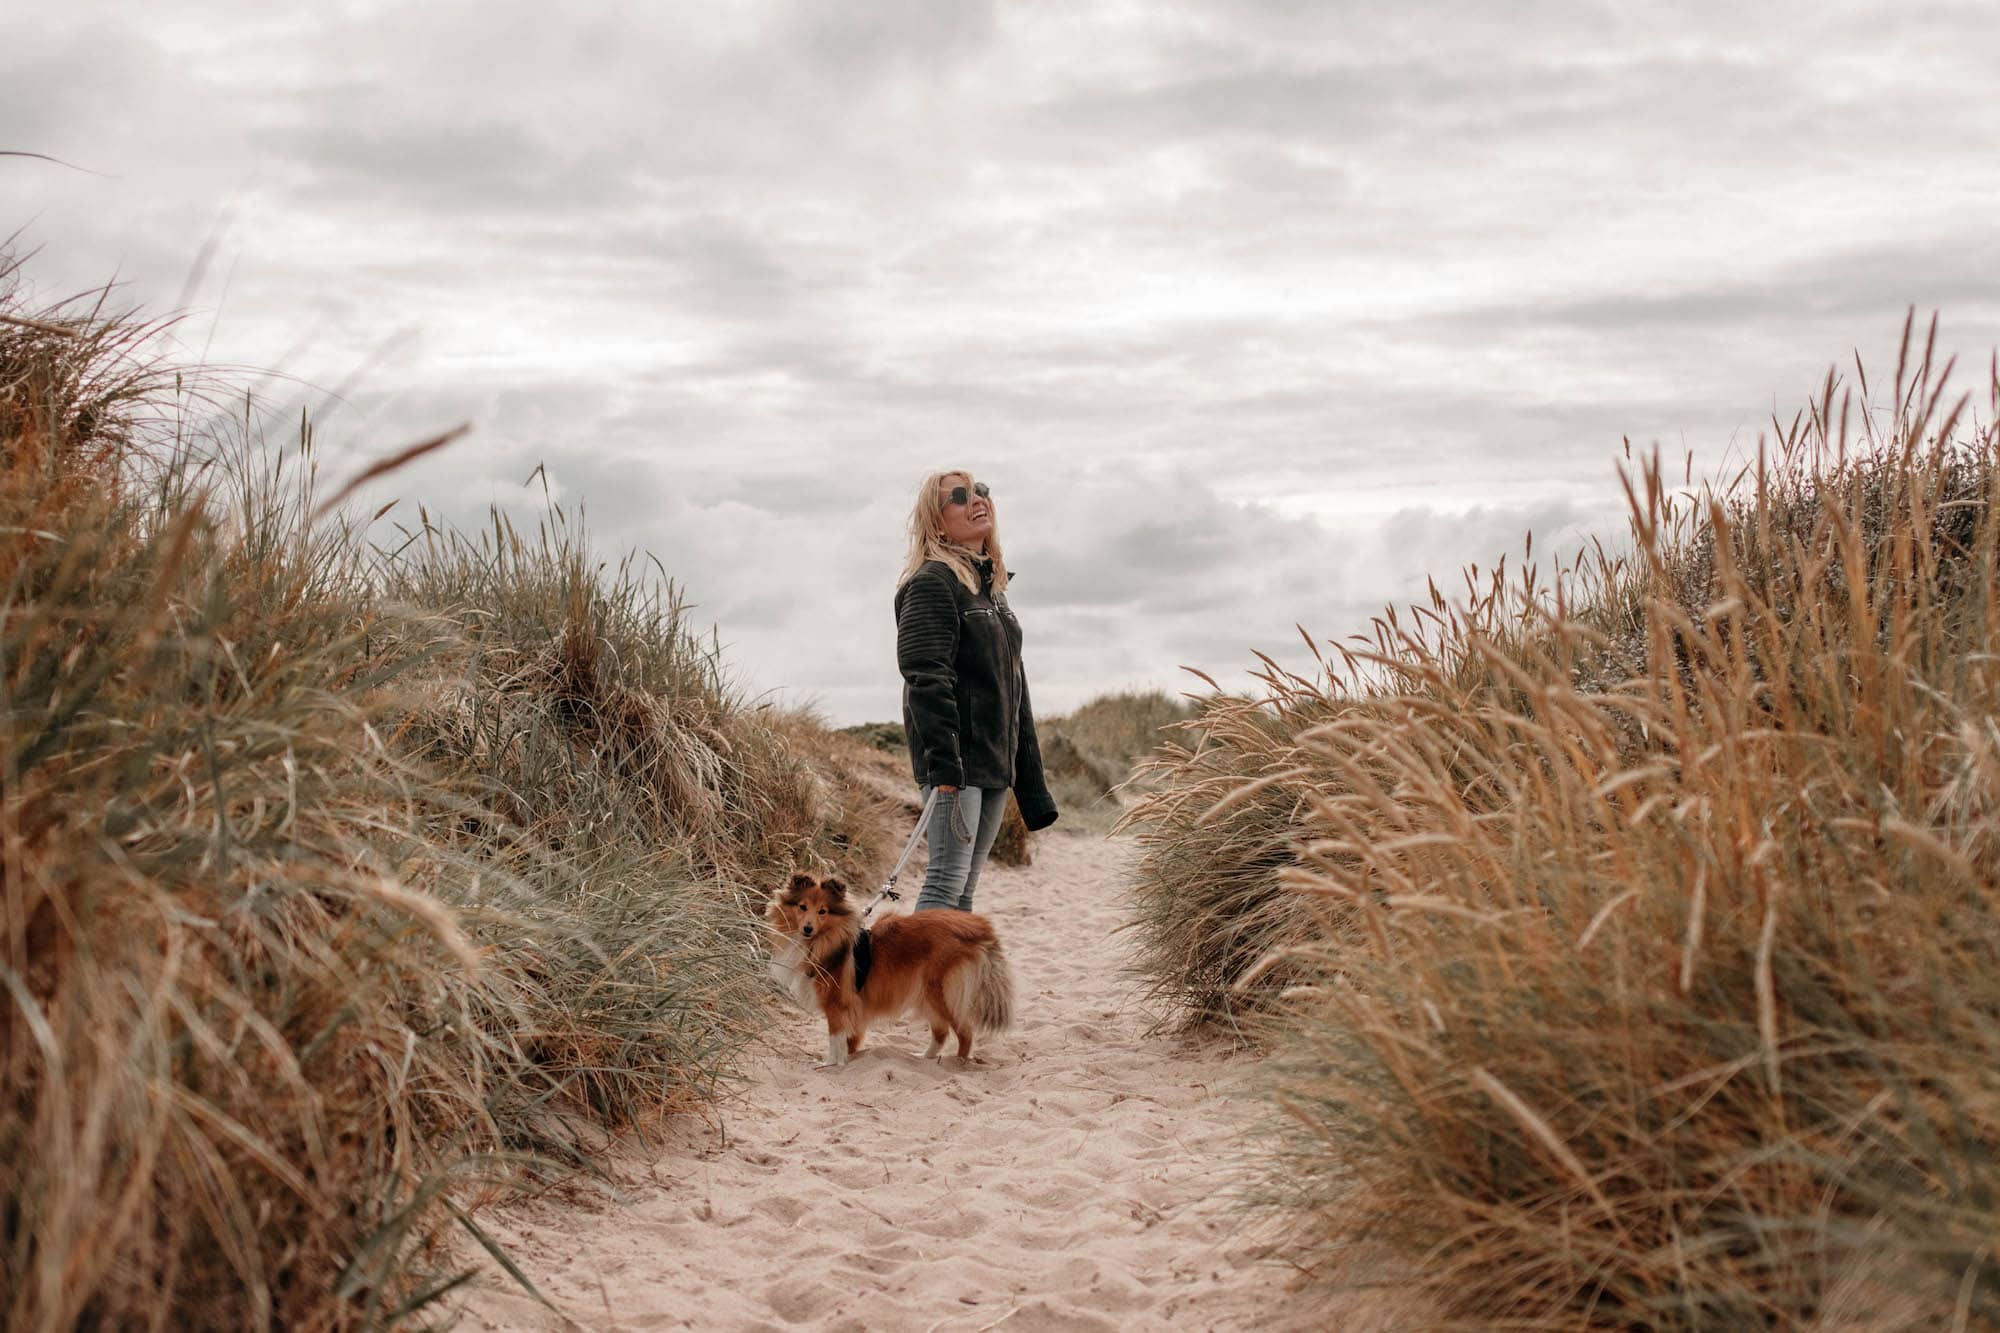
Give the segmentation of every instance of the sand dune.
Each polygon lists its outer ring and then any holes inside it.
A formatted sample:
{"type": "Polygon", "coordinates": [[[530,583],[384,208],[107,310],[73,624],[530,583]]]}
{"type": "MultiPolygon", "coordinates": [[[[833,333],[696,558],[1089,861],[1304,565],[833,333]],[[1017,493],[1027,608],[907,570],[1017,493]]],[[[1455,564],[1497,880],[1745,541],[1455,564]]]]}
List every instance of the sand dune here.
{"type": "Polygon", "coordinates": [[[634,1183],[600,1207],[539,1203],[488,1221],[563,1316],[553,1315],[494,1273],[467,1304],[468,1328],[951,1330],[1059,1330],[1386,1327],[1381,1315],[1351,1302],[1334,1309],[1292,1291],[1296,1277],[1231,1201],[1233,1152],[1253,1108],[1233,1092],[1250,1060],[1172,1037],[1149,1037],[1122,959],[1120,886],[1130,846],[1088,835],[1054,833],[1039,840],[1032,868],[987,870],[979,903],[997,922],[1016,969],[1020,1017],[1013,1033],[985,1039],[976,1065],[921,1060],[927,1037],[914,1018],[875,1031],[861,1056],[840,1071],[812,1068],[824,1055],[824,1023],[802,1012],[787,1018],[719,1125],[683,1131],[656,1160],[624,1164],[634,1183]]]}

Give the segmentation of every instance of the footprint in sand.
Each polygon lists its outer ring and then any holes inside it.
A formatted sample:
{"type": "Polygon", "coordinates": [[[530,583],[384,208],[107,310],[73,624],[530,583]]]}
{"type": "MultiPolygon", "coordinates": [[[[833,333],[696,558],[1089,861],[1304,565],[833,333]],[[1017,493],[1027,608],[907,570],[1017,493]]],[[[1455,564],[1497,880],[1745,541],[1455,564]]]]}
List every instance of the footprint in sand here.
{"type": "Polygon", "coordinates": [[[1089,1184],[1069,1185],[1053,1179],[1046,1182],[1005,1182],[997,1186],[998,1191],[1006,1197],[1037,1211],[1065,1211],[1096,1196],[1100,1188],[1089,1184]]]}
{"type": "Polygon", "coordinates": [[[771,1196],[756,1201],[752,1206],[754,1210],[766,1214],[788,1227],[793,1226],[811,1210],[809,1205],[795,1198],[784,1196],[771,1196]]]}
{"type": "Polygon", "coordinates": [[[882,1250],[844,1254],[834,1261],[836,1266],[880,1277],[891,1277],[907,1269],[915,1256],[892,1257],[891,1251],[898,1247],[886,1247],[882,1250]]]}
{"type": "Polygon", "coordinates": [[[1016,1227],[1007,1231],[1004,1236],[1010,1244],[1025,1252],[1046,1253],[1061,1251],[1071,1248],[1078,1240],[1072,1228],[1054,1229],[1030,1227],[1016,1227]]]}
{"type": "Polygon", "coordinates": [[[976,1234],[985,1228],[988,1220],[984,1214],[972,1209],[965,1209],[941,1217],[914,1219],[908,1224],[912,1230],[940,1239],[949,1240],[963,1240],[976,1234]]]}
{"type": "Polygon", "coordinates": [[[1075,1310],[1058,1307],[1046,1300],[1035,1300],[1019,1306],[1005,1320],[1005,1328],[1021,1330],[1025,1333],[1120,1333],[1121,1325],[1109,1319],[1075,1310]]]}
{"type": "Polygon", "coordinates": [[[885,1177],[881,1167],[869,1164],[856,1163],[832,1165],[813,1165],[807,1168],[811,1174],[847,1190],[866,1190],[884,1183],[885,1177]]]}
{"type": "Polygon", "coordinates": [[[826,1310],[828,1293],[822,1285],[812,1277],[796,1276],[783,1279],[764,1288],[764,1297],[771,1310],[780,1318],[790,1323],[804,1323],[816,1318],[826,1310]]]}

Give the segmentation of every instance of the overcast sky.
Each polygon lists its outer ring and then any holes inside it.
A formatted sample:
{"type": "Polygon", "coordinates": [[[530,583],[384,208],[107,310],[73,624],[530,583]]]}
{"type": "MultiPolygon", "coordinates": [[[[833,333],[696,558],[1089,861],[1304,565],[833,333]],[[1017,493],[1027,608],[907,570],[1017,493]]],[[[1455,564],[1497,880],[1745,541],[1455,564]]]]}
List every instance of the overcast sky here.
{"type": "Polygon", "coordinates": [[[521,483],[542,462],[565,503],[583,502],[600,549],[653,551],[720,631],[742,684],[853,722],[898,714],[890,601],[915,482],[933,466],[966,466],[993,485],[1039,712],[1060,712],[1107,688],[1189,685],[1182,663],[1242,685],[1255,648],[1303,661],[1294,623],[1333,639],[1468,562],[1616,530],[1621,436],[1719,465],[1800,404],[1835,360],[1891,363],[1905,306],[1942,310],[1944,342],[1982,365],[2000,336],[2000,4],[1222,3],[839,3],[556,5],[529,1],[71,4],[9,13],[0,42],[0,148],[49,153],[98,175],[0,157],[0,234],[18,229],[43,299],[119,278],[121,303],[194,310],[178,332],[188,355],[283,370],[328,391],[322,438],[347,466],[464,420],[473,435],[398,479],[401,494],[468,522],[492,503],[531,517],[543,500],[521,483]]]}

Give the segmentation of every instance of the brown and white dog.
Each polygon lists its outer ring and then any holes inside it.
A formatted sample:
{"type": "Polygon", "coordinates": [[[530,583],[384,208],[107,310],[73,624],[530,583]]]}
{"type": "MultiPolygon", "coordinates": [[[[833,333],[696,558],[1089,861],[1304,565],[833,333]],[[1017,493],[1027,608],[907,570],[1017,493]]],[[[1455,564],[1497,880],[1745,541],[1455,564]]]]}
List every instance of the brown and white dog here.
{"type": "Polygon", "coordinates": [[[839,1066],[860,1049],[869,1025],[879,1019],[894,1019],[914,1006],[930,1025],[932,1040],[926,1058],[939,1057],[948,1033],[956,1035],[958,1057],[969,1058],[975,1032],[1000,1032],[1011,1026],[1013,1002],[1012,974],[990,920],[976,913],[942,910],[891,916],[865,931],[841,881],[799,873],[772,895],[765,914],[776,937],[772,944],[771,976],[803,1006],[823,1013],[829,1034],[827,1066],[839,1066]]]}

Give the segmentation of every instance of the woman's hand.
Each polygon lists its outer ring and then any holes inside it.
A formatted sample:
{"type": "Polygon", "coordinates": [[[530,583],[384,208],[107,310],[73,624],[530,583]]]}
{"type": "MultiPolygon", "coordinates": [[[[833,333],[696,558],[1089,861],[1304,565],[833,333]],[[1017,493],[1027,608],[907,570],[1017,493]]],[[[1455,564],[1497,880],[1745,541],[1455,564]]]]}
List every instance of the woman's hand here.
{"type": "Polygon", "coordinates": [[[956,793],[958,788],[949,784],[938,784],[935,789],[940,792],[949,793],[956,793]]]}

